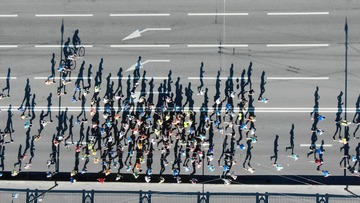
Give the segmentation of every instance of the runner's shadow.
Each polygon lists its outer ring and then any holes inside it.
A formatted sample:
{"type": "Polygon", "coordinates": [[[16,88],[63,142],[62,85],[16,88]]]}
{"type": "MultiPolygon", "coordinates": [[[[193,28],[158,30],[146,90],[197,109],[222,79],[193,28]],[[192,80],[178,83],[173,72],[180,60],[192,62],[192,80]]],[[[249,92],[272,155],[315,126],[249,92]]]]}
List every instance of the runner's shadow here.
{"type": "Polygon", "coordinates": [[[89,65],[87,77],[87,84],[89,84],[85,87],[84,88],[85,90],[89,90],[91,87],[92,78],[91,77],[92,73],[91,69],[92,71],[92,66],[90,63],[89,65]]]}
{"type": "Polygon", "coordinates": [[[250,89],[249,87],[250,91],[252,88],[252,83],[251,78],[253,69],[252,68],[252,62],[250,62],[247,73],[247,78],[248,76],[246,85],[249,85],[250,89]]]}
{"type": "Polygon", "coordinates": [[[278,140],[279,136],[277,134],[276,137],[274,141],[274,152],[273,150],[274,154],[274,155],[270,157],[271,162],[273,158],[274,160],[275,158],[274,163],[275,164],[276,164],[278,157],[278,140]]]}
{"type": "MultiPolygon", "coordinates": [[[[220,76],[220,72],[219,70],[216,78],[215,89],[214,101],[216,101],[219,97],[220,99],[220,87],[221,83],[220,76]]],[[[213,107],[214,107],[214,111],[216,111],[216,102],[213,107]]]]}
{"type": "Polygon", "coordinates": [[[140,97],[145,97],[147,93],[146,90],[146,81],[147,83],[146,73],[147,73],[144,69],[142,78],[141,83],[140,97]]]}
{"type": "Polygon", "coordinates": [[[0,166],[2,173],[5,169],[5,148],[6,150],[5,145],[0,145],[0,166]]]}
{"type": "Polygon", "coordinates": [[[265,83],[266,85],[265,78],[265,71],[263,71],[261,76],[260,89],[260,93],[258,99],[259,100],[261,100],[265,91],[265,83]]]}
{"type": "Polygon", "coordinates": [[[293,123],[290,131],[290,146],[288,147],[286,147],[286,151],[289,149],[293,150],[291,152],[292,156],[294,153],[294,125],[293,123]]]}
{"type": "Polygon", "coordinates": [[[319,112],[319,98],[320,100],[319,92],[319,88],[317,85],[316,90],[314,94],[314,104],[315,102],[313,109],[314,110],[310,113],[310,117],[314,116],[313,117],[313,119],[314,121],[312,125],[312,129],[315,130],[317,129],[318,118],[319,112]]]}
{"type": "Polygon", "coordinates": [[[182,107],[182,98],[183,100],[182,93],[183,95],[182,88],[182,84],[180,84],[180,77],[177,77],[177,79],[175,83],[175,99],[174,101],[176,106],[178,107],[182,107]]]}
{"type": "Polygon", "coordinates": [[[148,104],[152,104],[154,103],[153,99],[154,101],[154,96],[153,92],[155,87],[154,83],[154,79],[152,78],[149,83],[149,95],[147,100],[148,102],[148,104]]]}
{"type": "Polygon", "coordinates": [[[6,80],[6,87],[2,89],[2,93],[4,94],[4,91],[7,90],[7,97],[10,97],[10,78],[11,70],[9,67],[8,70],[6,80]]]}
{"type": "Polygon", "coordinates": [[[242,99],[246,98],[245,97],[245,89],[246,85],[245,78],[246,71],[244,68],[241,74],[240,87],[240,91],[238,95],[238,100],[241,94],[241,99],[242,99]]]}
{"type": "Polygon", "coordinates": [[[12,117],[13,116],[12,111],[12,105],[9,105],[9,107],[7,113],[8,117],[7,115],[7,121],[6,126],[4,130],[4,133],[8,133],[10,137],[10,141],[13,142],[12,135],[12,133],[16,132],[15,131],[13,126],[12,117]]]}
{"type": "Polygon", "coordinates": [[[31,104],[31,113],[32,115],[30,120],[30,124],[32,124],[33,120],[36,118],[35,109],[36,104],[35,100],[36,98],[36,94],[33,94],[33,96],[31,104]]]}
{"type": "Polygon", "coordinates": [[[338,139],[342,138],[341,137],[341,122],[340,122],[342,119],[341,115],[343,111],[342,106],[343,105],[342,98],[343,92],[341,91],[339,95],[337,97],[337,111],[335,120],[336,130],[333,136],[333,139],[334,141],[337,134],[338,133],[339,133],[338,135],[338,139]]]}
{"type": "Polygon", "coordinates": [[[134,76],[133,81],[134,86],[135,84],[140,78],[140,69],[142,65],[141,66],[141,61],[142,57],[140,56],[139,55],[137,63],[134,68],[133,75],[134,76]]]}
{"type": "Polygon", "coordinates": [[[30,150],[30,136],[31,138],[30,134],[31,130],[29,127],[26,132],[25,147],[23,154],[24,155],[26,155],[28,150],[29,148],[30,150]]]}
{"type": "Polygon", "coordinates": [[[36,137],[32,136],[30,144],[30,156],[29,163],[32,163],[32,159],[33,159],[35,155],[34,150],[35,152],[35,145],[34,144],[35,138],[36,137]]]}
{"type": "Polygon", "coordinates": [[[172,82],[173,84],[172,76],[172,72],[173,71],[169,70],[167,82],[167,94],[165,95],[172,97],[171,95],[173,95],[171,85],[172,82]]]}
{"type": "Polygon", "coordinates": [[[226,79],[225,88],[225,97],[228,97],[230,102],[232,103],[232,99],[229,94],[229,93],[233,92],[234,88],[233,86],[234,86],[233,82],[234,74],[234,69],[233,71],[234,66],[235,65],[231,64],[229,76],[227,80],[226,79]]]}
{"type": "Polygon", "coordinates": [[[47,113],[43,116],[45,117],[49,116],[50,120],[50,122],[53,122],[52,117],[52,113],[51,109],[52,103],[52,94],[51,92],[47,98],[47,113]]]}
{"type": "Polygon", "coordinates": [[[18,172],[19,171],[20,173],[21,169],[23,156],[24,155],[20,152],[22,151],[22,146],[20,143],[18,150],[18,162],[14,163],[14,169],[18,164],[19,166],[18,172]]]}
{"type": "Polygon", "coordinates": [[[51,74],[48,78],[48,79],[52,78],[53,79],[53,83],[55,83],[55,75],[56,77],[55,72],[55,68],[56,62],[55,57],[55,53],[53,53],[52,56],[52,58],[50,62],[51,62],[51,74]]]}
{"type": "Polygon", "coordinates": [[[31,102],[29,102],[31,94],[30,92],[31,90],[29,80],[29,78],[27,78],[27,82],[24,91],[25,89],[25,92],[23,100],[18,110],[19,110],[19,111],[24,113],[28,107],[29,108],[31,107],[26,104],[31,102]],[[24,104],[25,102],[25,108],[23,108],[24,104]]]}
{"type": "Polygon", "coordinates": [[[123,88],[122,87],[123,71],[122,67],[120,67],[117,73],[118,85],[118,86],[116,90],[117,95],[122,95],[123,88]]]}
{"type": "Polygon", "coordinates": [[[360,126],[360,96],[359,94],[355,107],[356,105],[356,112],[353,118],[353,123],[357,125],[357,126],[353,133],[354,138],[360,139],[358,138],[360,137],[356,137],[356,133],[358,130],[360,126]]]}
{"type": "Polygon", "coordinates": [[[189,110],[192,111],[194,106],[194,101],[192,97],[193,96],[193,92],[191,88],[191,82],[189,82],[188,85],[188,87],[185,87],[185,91],[186,101],[184,105],[182,106],[185,107],[188,103],[189,105],[189,110]]]}
{"type": "Polygon", "coordinates": [[[103,64],[103,58],[101,58],[99,65],[98,71],[97,71],[94,79],[95,81],[95,86],[101,87],[100,86],[102,82],[102,78],[103,64]]]}
{"type": "Polygon", "coordinates": [[[201,90],[204,85],[203,83],[203,79],[204,75],[202,75],[206,72],[203,70],[204,63],[203,65],[203,62],[201,62],[200,71],[199,79],[200,81],[200,85],[198,87],[198,92],[200,93],[201,90]]]}
{"type": "Polygon", "coordinates": [[[112,94],[111,85],[111,74],[110,72],[106,79],[106,89],[105,93],[104,98],[111,99],[113,98],[111,97],[110,96],[111,92],[112,94]]]}
{"type": "Polygon", "coordinates": [[[85,88],[83,76],[84,74],[85,65],[85,61],[83,61],[79,69],[79,70],[76,81],[75,82],[75,87],[79,87],[80,89],[80,82],[82,83],[82,87],[83,89],[85,88]]]}

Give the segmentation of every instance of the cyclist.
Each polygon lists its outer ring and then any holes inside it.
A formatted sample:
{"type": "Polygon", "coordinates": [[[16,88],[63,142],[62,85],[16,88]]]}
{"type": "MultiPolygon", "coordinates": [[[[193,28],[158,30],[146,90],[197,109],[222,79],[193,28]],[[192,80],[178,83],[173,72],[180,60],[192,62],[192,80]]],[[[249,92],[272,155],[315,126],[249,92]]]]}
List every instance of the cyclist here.
{"type": "Polygon", "coordinates": [[[78,35],[79,34],[79,30],[77,29],[76,29],[72,39],[73,43],[73,46],[76,51],[77,51],[77,50],[76,46],[81,44],[81,41],[78,35]]]}

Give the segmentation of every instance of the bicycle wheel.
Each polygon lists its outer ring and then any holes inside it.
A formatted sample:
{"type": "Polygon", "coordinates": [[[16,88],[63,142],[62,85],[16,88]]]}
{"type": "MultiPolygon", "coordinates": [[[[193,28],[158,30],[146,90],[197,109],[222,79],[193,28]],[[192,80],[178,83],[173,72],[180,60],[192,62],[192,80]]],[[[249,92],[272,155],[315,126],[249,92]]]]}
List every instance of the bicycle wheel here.
{"type": "Polygon", "coordinates": [[[82,46],[81,45],[78,49],[77,53],[78,57],[84,57],[85,55],[85,48],[82,46]]]}
{"type": "Polygon", "coordinates": [[[77,54],[77,53],[76,49],[71,47],[70,50],[72,54],[77,54]]]}
{"type": "Polygon", "coordinates": [[[66,60],[62,59],[60,62],[59,66],[58,71],[62,71],[63,69],[64,67],[65,69],[66,64],[66,60]]]}
{"type": "Polygon", "coordinates": [[[76,66],[76,60],[68,60],[68,66],[70,69],[71,70],[75,70],[76,66]]]}

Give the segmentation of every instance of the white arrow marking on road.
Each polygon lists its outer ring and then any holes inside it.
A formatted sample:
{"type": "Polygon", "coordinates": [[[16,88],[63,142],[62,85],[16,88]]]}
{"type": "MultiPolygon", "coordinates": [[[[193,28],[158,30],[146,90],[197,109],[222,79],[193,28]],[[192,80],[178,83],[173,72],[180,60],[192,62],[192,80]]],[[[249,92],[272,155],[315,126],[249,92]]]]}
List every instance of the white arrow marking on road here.
{"type": "Polygon", "coordinates": [[[141,36],[141,33],[143,33],[147,31],[171,31],[171,28],[148,28],[141,30],[137,30],[132,33],[126,37],[121,41],[123,41],[139,37],[141,36]]]}
{"type": "MultiPolygon", "coordinates": [[[[148,60],[142,63],[140,62],[140,67],[139,69],[143,68],[143,65],[147,64],[145,63],[154,62],[170,62],[170,60],[148,60]]],[[[126,72],[130,71],[131,70],[135,70],[135,67],[139,65],[138,63],[135,63],[135,64],[130,67],[130,68],[125,71],[126,72]]]]}

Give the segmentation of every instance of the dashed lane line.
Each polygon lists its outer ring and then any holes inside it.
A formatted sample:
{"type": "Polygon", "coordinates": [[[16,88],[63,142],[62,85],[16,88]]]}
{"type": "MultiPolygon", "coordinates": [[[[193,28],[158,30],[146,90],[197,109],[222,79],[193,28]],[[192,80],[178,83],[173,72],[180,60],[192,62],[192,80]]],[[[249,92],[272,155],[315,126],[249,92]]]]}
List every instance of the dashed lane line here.
{"type": "Polygon", "coordinates": [[[0,45],[0,48],[16,48],[19,46],[17,45],[0,45]]]}
{"type": "MultiPolygon", "coordinates": [[[[300,144],[300,147],[309,147],[312,145],[310,144],[300,144]]],[[[334,145],[330,144],[324,144],[321,146],[325,147],[331,147],[334,145]]],[[[316,146],[320,146],[322,145],[320,144],[316,144],[316,146]]]]}
{"type": "Polygon", "coordinates": [[[249,13],[188,13],[188,16],[245,16],[249,15],[249,13]]]}
{"type": "Polygon", "coordinates": [[[268,44],[265,46],[270,47],[327,47],[330,45],[328,44],[268,44]]]}
{"type": "Polygon", "coordinates": [[[0,77],[0,79],[17,79],[17,77],[0,77]]]}
{"type": "Polygon", "coordinates": [[[125,80],[129,79],[131,80],[136,79],[143,80],[141,79],[150,80],[152,79],[157,80],[165,80],[170,78],[166,77],[138,77],[140,78],[130,77],[125,76],[121,77],[110,77],[111,80],[119,80],[117,79],[125,80]]]}
{"type": "Polygon", "coordinates": [[[11,15],[13,14],[6,14],[4,15],[0,15],[0,18],[8,18],[17,17],[19,16],[15,14],[11,15]]]}
{"type": "Polygon", "coordinates": [[[93,14],[35,14],[35,17],[93,17],[93,14]]]}
{"type": "Polygon", "coordinates": [[[225,47],[248,47],[248,44],[188,44],[187,47],[190,48],[203,48],[218,47],[216,48],[225,47]]]}
{"type": "Polygon", "coordinates": [[[331,13],[328,12],[270,12],[272,13],[267,13],[267,15],[327,15],[331,13]]]}
{"type": "Polygon", "coordinates": [[[170,46],[171,45],[163,44],[154,45],[150,45],[142,44],[144,45],[138,44],[125,44],[121,45],[110,45],[111,48],[169,48],[170,46]]]}
{"type": "Polygon", "coordinates": [[[110,17],[155,17],[170,16],[170,14],[168,13],[124,13],[122,14],[110,14],[110,17]]]}
{"type": "MultiPolygon", "coordinates": [[[[34,45],[35,48],[56,48],[65,47],[64,45],[34,45]]],[[[79,45],[82,46],[85,48],[91,48],[94,46],[92,45],[79,45]]]]}
{"type": "MultiPolygon", "coordinates": [[[[66,79],[75,79],[73,80],[80,79],[93,79],[93,77],[66,77],[66,79]]],[[[50,78],[48,77],[34,77],[35,81],[36,80],[48,79],[50,78]]],[[[64,78],[60,77],[53,77],[51,78],[49,79],[62,79],[64,78]]]]}

